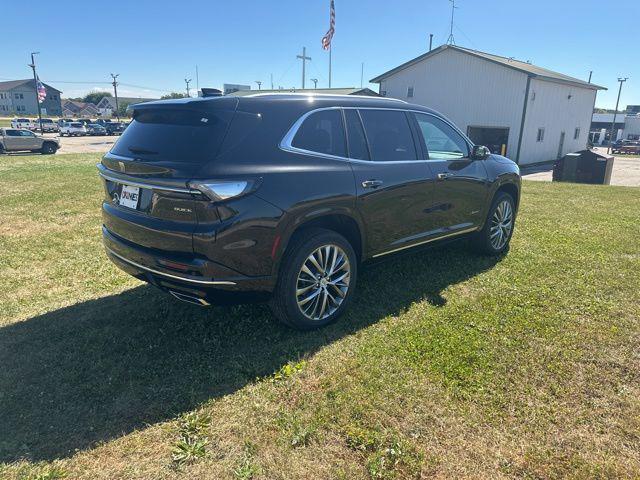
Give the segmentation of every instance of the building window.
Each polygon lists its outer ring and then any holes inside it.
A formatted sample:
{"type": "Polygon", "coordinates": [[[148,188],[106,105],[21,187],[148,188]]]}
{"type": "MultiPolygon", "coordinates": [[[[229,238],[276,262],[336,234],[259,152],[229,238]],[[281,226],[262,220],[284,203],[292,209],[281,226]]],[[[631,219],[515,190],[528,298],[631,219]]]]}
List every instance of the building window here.
{"type": "Polygon", "coordinates": [[[577,140],[579,138],[580,134],[580,128],[578,127],[576,127],[574,134],[574,140],[577,140]]]}
{"type": "Polygon", "coordinates": [[[414,87],[412,86],[407,88],[407,97],[409,98],[413,98],[414,94],[414,87]]]}
{"type": "Polygon", "coordinates": [[[542,142],[544,139],[545,128],[539,128],[537,134],[537,142],[542,142]]]}

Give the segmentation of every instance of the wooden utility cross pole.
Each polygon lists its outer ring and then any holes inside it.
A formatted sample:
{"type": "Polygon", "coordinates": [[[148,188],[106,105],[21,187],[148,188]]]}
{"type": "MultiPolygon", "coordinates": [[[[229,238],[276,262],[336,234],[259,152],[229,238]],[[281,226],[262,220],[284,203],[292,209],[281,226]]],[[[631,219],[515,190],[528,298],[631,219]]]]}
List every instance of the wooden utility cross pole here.
{"type": "Polygon", "coordinates": [[[311,61],[311,57],[307,57],[306,54],[306,47],[303,47],[302,54],[303,55],[297,55],[296,59],[301,59],[302,61],[302,89],[306,88],[305,87],[306,67],[306,62],[307,60],[311,61]]]}

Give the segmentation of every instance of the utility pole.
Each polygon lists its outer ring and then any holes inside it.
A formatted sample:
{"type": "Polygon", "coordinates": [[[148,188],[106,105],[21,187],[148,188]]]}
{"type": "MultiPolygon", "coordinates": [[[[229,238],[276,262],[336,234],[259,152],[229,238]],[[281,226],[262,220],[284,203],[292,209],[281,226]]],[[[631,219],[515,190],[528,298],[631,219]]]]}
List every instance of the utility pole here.
{"type": "Polygon", "coordinates": [[[449,36],[447,40],[447,44],[451,45],[455,45],[455,42],[453,34],[454,18],[454,12],[457,7],[455,5],[455,0],[449,0],[452,4],[451,15],[450,28],[450,32],[449,36]]]}
{"type": "Polygon", "coordinates": [[[297,55],[296,58],[302,60],[302,89],[306,88],[305,87],[306,67],[306,62],[307,60],[311,61],[311,57],[307,57],[306,54],[306,47],[303,47],[302,55],[297,55]]]}
{"type": "Polygon", "coordinates": [[[317,85],[318,79],[314,78],[311,78],[313,79],[309,79],[314,83],[314,89],[317,89],[317,85]]]}
{"type": "Polygon", "coordinates": [[[433,50],[432,49],[433,38],[433,34],[432,33],[428,36],[430,37],[429,42],[429,51],[433,50]]]}
{"type": "Polygon", "coordinates": [[[199,86],[199,78],[198,65],[196,65],[196,85],[197,95],[195,96],[198,96],[199,86]]]}
{"type": "Polygon", "coordinates": [[[36,99],[40,129],[41,133],[43,133],[41,109],[38,92],[38,82],[37,78],[35,60],[34,56],[41,52],[31,52],[31,63],[29,66],[33,69],[34,84],[34,88],[36,99]]]}
{"type": "Polygon", "coordinates": [[[190,89],[189,84],[192,80],[193,79],[189,79],[185,78],[184,80],[186,84],[186,94],[189,99],[190,97],[190,89]]]}
{"type": "Polygon", "coordinates": [[[593,71],[590,71],[589,74],[588,83],[591,83],[591,80],[593,71]]]}
{"type": "Polygon", "coordinates": [[[254,82],[258,85],[258,89],[261,90],[261,87],[262,81],[257,80],[257,81],[254,82]]]}
{"type": "Polygon", "coordinates": [[[274,88],[273,78],[273,74],[271,72],[270,76],[271,90],[275,89],[274,88]]]}
{"type": "Polygon", "coordinates": [[[360,88],[363,88],[364,69],[364,62],[362,62],[361,65],[361,75],[360,88]]]}
{"type": "Polygon", "coordinates": [[[120,74],[114,74],[112,73],[110,74],[113,80],[112,84],[114,89],[114,93],[116,106],[116,115],[118,122],[120,122],[119,111],[118,99],[117,90],[117,84],[118,86],[117,78],[120,74]]]}
{"type": "Polygon", "coordinates": [[[614,140],[613,135],[615,124],[621,93],[623,83],[628,80],[628,77],[622,78],[618,77],[618,82],[620,83],[619,88],[616,105],[615,107],[613,120],[612,122],[610,136],[609,143],[607,151],[608,155],[611,151],[611,144],[614,140]]]}

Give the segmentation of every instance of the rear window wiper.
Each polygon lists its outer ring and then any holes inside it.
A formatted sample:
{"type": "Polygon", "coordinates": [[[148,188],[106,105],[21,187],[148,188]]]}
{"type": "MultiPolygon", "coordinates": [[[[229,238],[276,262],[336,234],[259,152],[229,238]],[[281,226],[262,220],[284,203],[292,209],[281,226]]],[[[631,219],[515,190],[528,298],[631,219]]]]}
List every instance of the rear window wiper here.
{"type": "Polygon", "coordinates": [[[158,154],[158,152],[149,150],[142,148],[130,146],[128,149],[131,152],[137,154],[148,154],[152,155],[154,154],[158,154]]]}

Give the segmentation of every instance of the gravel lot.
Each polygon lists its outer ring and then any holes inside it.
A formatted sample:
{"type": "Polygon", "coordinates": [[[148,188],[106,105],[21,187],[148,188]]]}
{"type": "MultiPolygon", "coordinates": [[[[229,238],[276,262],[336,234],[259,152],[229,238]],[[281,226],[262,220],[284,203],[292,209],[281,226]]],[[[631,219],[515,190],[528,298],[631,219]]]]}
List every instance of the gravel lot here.
{"type": "Polygon", "coordinates": [[[117,136],[96,136],[74,137],[59,137],[58,134],[44,134],[45,137],[54,137],[60,139],[61,146],[60,153],[82,153],[107,152],[119,137],[117,136]]]}

